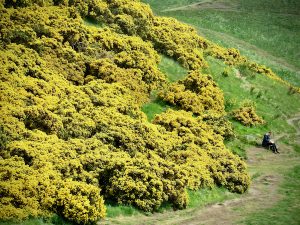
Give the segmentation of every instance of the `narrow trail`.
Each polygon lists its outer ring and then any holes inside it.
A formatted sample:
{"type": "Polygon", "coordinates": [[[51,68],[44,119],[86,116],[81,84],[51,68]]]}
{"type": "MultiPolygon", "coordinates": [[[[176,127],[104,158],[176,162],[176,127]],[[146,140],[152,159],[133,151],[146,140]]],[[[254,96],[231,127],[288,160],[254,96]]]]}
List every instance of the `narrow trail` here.
{"type": "Polygon", "coordinates": [[[226,11],[237,11],[236,6],[234,4],[222,1],[210,0],[203,0],[205,1],[201,1],[187,5],[182,6],[178,7],[170,8],[160,11],[163,12],[168,12],[184,10],[199,9],[214,9],[226,11]]]}
{"type": "MultiPolygon", "coordinates": [[[[194,3],[177,7],[169,8],[160,11],[163,12],[171,12],[178,11],[191,10],[195,10],[212,9],[220,11],[229,11],[241,13],[250,13],[246,10],[241,10],[238,4],[233,2],[234,1],[218,0],[203,0],[194,3]]],[[[271,12],[271,13],[279,15],[288,16],[299,16],[300,14],[298,13],[285,13],[279,12],[273,11],[275,12],[271,12]]]]}
{"type": "MultiPolygon", "coordinates": [[[[230,224],[243,224],[242,220],[249,214],[271,207],[283,198],[279,191],[280,186],[284,178],[284,173],[295,166],[300,164],[300,157],[290,146],[280,143],[279,148],[280,154],[274,154],[270,151],[260,147],[252,147],[247,150],[247,154],[248,158],[247,162],[250,174],[252,178],[252,183],[247,193],[244,194],[237,198],[220,203],[209,205],[203,208],[188,209],[184,210],[161,213],[156,213],[150,216],[143,215],[128,217],[119,217],[102,221],[98,224],[130,224],[147,225],[151,224],[172,225],[179,225],[183,224],[188,225],[197,225],[201,224],[210,225],[221,224],[225,225],[230,224]]],[[[288,123],[295,128],[297,134],[292,134],[296,139],[300,140],[300,111],[299,113],[290,118],[286,119],[288,123]]],[[[290,136],[290,134],[283,133],[277,135],[274,139],[277,141],[285,136],[290,136]]]]}
{"type": "Polygon", "coordinates": [[[287,119],[288,124],[294,127],[296,131],[296,136],[300,136],[300,113],[297,114],[291,118],[287,119]]]}

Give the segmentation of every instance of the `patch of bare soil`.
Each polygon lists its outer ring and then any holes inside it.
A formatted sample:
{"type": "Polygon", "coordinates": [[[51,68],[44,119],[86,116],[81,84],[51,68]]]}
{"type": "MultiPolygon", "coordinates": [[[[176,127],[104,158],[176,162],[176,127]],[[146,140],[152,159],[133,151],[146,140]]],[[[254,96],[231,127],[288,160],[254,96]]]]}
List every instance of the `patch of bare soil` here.
{"type": "Polygon", "coordinates": [[[166,9],[161,12],[166,12],[184,10],[190,10],[197,9],[195,10],[206,9],[214,9],[224,11],[236,11],[236,7],[233,3],[229,2],[220,1],[216,0],[206,0],[208,1],[203,1],[184,6],[167,9],[166,9]]]}
{"type": "MultiPolygon", "coordinates": [[[[161,12],[179,11],[184,10],[199,10],[212,9],[222,11],[231,11],[243,13],[244,12],[249,12],[245,10],[241,10],[238,4],[239,3],[235,3],[231,0],[203,0],[198,2],[191,4],[178,7],[175,7],[162,10],[161,12]]],[[[280,15],[285,16],[299,16],[300,14],[298,13],[286,13],[275,11],[271,11],[271,13],[280,15]]]]}

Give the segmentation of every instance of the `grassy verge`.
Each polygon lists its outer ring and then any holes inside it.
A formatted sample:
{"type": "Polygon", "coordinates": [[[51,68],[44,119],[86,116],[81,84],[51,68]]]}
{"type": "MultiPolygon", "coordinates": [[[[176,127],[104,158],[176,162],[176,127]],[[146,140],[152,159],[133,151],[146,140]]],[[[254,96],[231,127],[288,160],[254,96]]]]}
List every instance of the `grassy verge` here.
{"type": "Polygon", "coordinates": [[[68,221],[67,221],[60,216],[56,215],[53,216],[49,218],[30,218],[26,220],[22,221],[0,221],[0,225],[73,225],[73,223],[68,221]]]}
{"type": "MultiPolygon", "coordinates": [[[[238,194],[232,193],[227,190],[224,188],[213,187],[215,188],[209,189],[203,189],[195,191],[189,190],[188,189],[189,202],[188,209],[203,207],[206,205],[211,204],[218,202],[222,202],[226,200],[234,198],[238,196],[238,194]]],[[[152,213],[148,213],[141,211],[134,207],[121,205],[108,204],[106,205],[107,209],[107,218],[116,218],[122,216],[130,216],[147,215],[152,213]]],[[[173,210],[171,204],[167,203],[163,203],[161,207],[157,210],[158,213],[162,213],[173,210]]]]}
{"type": "Polygon", "coordinates": [[[299,201],[300,197],[300,166],[297,166],[287,174],[284,182],[281,187],[280,192],[285,197],[274,206],[274,207],[266,209],[262,211],[254,213],[250,215],[241,222],[242,224],[255,225],[257,224],[262,225],[276,224],[280,225],[283,224],[296,225],[300,224],[300,205],[299,201]]]}
{"type": "Polygon", "coordinates": [[[107,210],[107,214],[106,217],[109,218],[115,218],[119,216],[131,216],[136,215],[145,214],[145,213],[132,206],[120,205],[113,205],[107,204],[109,205],[106,205],[107,210]]]}
{"type": "Polygon", "coordinates": [[[167,105],[167,103],[160,99],[159,98],[155,98],[155,100],[148,103],[144,105],[143,104],[142,110],[147,116],[148,120],[151,121],[154,119],[155,115],[159,114],[165,111],[172,106],[167,105]]]}
{"type": "MultiPolygon", "coordinates": [[[[229,192],[229,191],[224,188],[215,187],[211,189],[203,189],[194,191],[190,190],[188,190],[189,202],[188,209],[192,209],[207,206],[205,205],[212,204],[218,202],[223,202],[223,201],[237,197],[239,194],[229,192]]],[[[107,205],[107,218],[114,218],[122,216],[128,216],[147,215],[151,215],[151,213],[146,213],[135,208],[131,206],[113,205],[107,205]]],[[[173,211],[172,207],[169,203],[165,203],[156,211],[159,213],[163,213],[169,211],[173,211]]]]}
{"type": "Polygon", "coordinates": [[[187,70],[181,66],[174,60],[168,57],[162,55],[161,57],[161,61],[158,66],[161,71],[167,76],[167,78],[170,82],[174,82],[184,78],[187,74],[187,70]]]}
{"type": "MultiPolygon", "coordinates": [[[[163,55],[161,55],[161,61],[158,66],[161,71],[165,74],[167,78],[170,83],[175,82],[185,77],[187,73],[187,70],[181,66],[174,60],[170,58],[163,55]]],[[[150,102],[143,105],[142,110],[147,116],[149,121],[152,121],[156,114],[159,114],[165,111],[169,108],[172,107],[157,97],[157,93],[153,92],[151,98],[150,96],[151,101],[150,102]]]]}
{"type": "MultiPolygon", "coordinates": [[[[173,8],[175,7],[179,7],[195,3],[200,2],[201,0],[166,0],[162,1],[156,0],[142,0],[142,2],[148,3],[155,12],[159,12],[165,9],[173,8]]],[[[202,1],[206,1],[207,0],[203,0],[202,1]]]]}
{"type": "Polygon", "coordinates": [[[105,26],[105,24],[100,23],[94,19],[92,18],[85,18],[83,21],[84,25],[98,28],[104,28],[105,26]]]}
{"type": "Polygon", "coordinates": [[[224,202],[225,200],[232,199],[240,195],[238,194],[229,192],[228,189],[215,187],[211,189],[203,189],[195,191],[191,191],[191,190],[188,191],[189,197],[189,204],[188,208],[196,208],[203,207],[209,204],[218,203],[224,202]]]}

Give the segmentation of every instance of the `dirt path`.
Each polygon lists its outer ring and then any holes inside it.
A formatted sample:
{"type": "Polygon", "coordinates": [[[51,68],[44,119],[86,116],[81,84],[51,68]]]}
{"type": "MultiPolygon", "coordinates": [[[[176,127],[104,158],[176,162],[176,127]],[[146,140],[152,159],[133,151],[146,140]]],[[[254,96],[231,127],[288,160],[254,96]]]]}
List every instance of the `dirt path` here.
{"type": "MultiPolygon", "coordinates": [[[[252,179],[252,183],[247,193],[238,198],[200,208],[183,210],[173,212],[159,213],[148,216],[143,215],[128,217],[120,217],[103,221],[99,224],[132,224],[144,225],[148,224],[175,225],[196,225],[203,224],[207,225],[224,224],[237,224],[242,223],[242,219],[249,214],[271,207],[283,197],[278,190],[283,179],[283,174],[288,170],[295,166],[300,164],[300,156],[289,146],[283,144],[279,144],[280,154],[274,154],[270,151],[259,147],[253,147],[247,150],[247,154],[248,158],[247,162],[252,179]]],[[[296,139],[300,139],[300,113],[286,120],[288,123],[295,128],[297,134],[293,134],[296,139]]],[[[276,141],[289,134],[281,134],[276,136],[275,141],[276,141]]]]}
{"type": "Polygon", "coordinates": [[[237,11],[236,7],[233,3],[221,1],[211,0],[203,0],[205,1],[201,1],[191,4],[178,7],[171,8],[160,11],[162,12],[166,12],[183,10],[200,9],[214,9],[226,11],[237,11]]]}
{"type": "Polygon", "coordinates": [[[288,124],[294,127],[296,131],[296,136],[300,136],[300,113],[299,113],[295,115],[291,118],[287,119],[288,124]]]}
{"type": "MultiPolygon", "coordinates": [[[[248,13],[248,11],[246,10],[241,10],[238,3],[234,3],[233,1],[227,0],[203,0],[194,3],[177,7],[169,8],[163,10],[160,12],[170,12],[174,11],[191,10],[195,10],[212,9],[222,11],[229,11],[243,13],[248,13]]],[[[278,12],[275,11],[270,13],[286,16],[299,16],[300,14],[298,13],[286,13],[278,12]]]]}

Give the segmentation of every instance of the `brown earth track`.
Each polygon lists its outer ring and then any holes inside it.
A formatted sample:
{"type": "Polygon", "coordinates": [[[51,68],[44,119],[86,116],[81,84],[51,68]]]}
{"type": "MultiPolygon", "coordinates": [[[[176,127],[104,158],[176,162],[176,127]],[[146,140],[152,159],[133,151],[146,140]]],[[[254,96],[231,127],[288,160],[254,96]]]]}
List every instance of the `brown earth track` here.
{"type": "MultiPolygon", "coordinates": [[[[241,13],[249,13],[248,11],[240,9],[238,3],[234,3],[233,1],[227,0],[205,0],[187,5],[177,7],[169,8],[163,10],[160,12],[184,11],[182,10],[200,10],[211,9],[221,11],[231,11],[241,13]]],[[[269,13],[285,16],[299,16],[300,14],[298,13],[285,13],[281,12],[273,11],[269,13]]]]}
{"type": "Polygon", "coordinates": [[[184,10],[203,9],[213,9],[225,11],[237,11],[236,7],[237,6],[233,4],[228,2],[212,0],[208,0],[206,1],[202,1],[195,3],[178,7],[171,8],[160,11],[163,12],[167,12],[184,10]]]}

